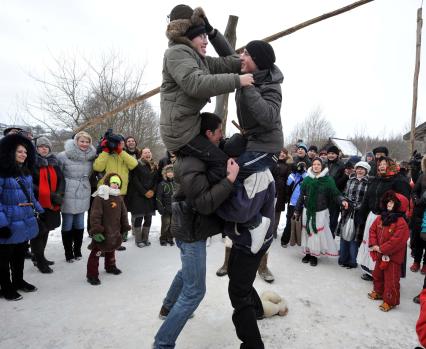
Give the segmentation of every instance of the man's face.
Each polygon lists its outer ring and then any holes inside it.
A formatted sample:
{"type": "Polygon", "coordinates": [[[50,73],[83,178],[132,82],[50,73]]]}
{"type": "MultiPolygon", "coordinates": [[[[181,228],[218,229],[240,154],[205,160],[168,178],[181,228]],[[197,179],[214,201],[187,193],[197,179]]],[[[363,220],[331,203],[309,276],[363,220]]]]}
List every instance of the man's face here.
{"type": "Polygon", "coordinates": [[[330,161],[332,161],[336,159],[338,155],[336,153],[332,152],[328,152],[327,155],[327,159],[330,161]]]}
{"type": "Polygon", "coordinates": [[[49,154],[50,150],[48,146],[44,145],[39,145],[41,146],[37,146],[36,151],[37,149],[37,153],[43,157],[45,157],[49,154]]]}
{"type": "Polygon", "coordinates": [[[385,153],[381,152],[377,152],[375,155],[376,160],[382,157],[385,157],[386,155],[385,153]]]}
{"type": "Polygon", "coordinates": [[[308,157],[311,159],[315,158],[317,155],[317,153],[313,150],[309,150],[308,153],[308,157]]]}
{"type": "Polygon", "coordinates": [[[208,44],[207,35],[208,34],[201,34],[191,40],[194,48],[202,57],[205,57],[206,55],[206,48],[208,44]]]}
{"type": "Polygon", "coordinates": [[[218,146],[223,137],[221,126],[221,123],[213,133],[211,130],[207,130],[206,132],[206,136],[210,142],[211,142],[217,146],[218,146]]]}
{"type": "Polygon", "coordinates": [[[241,72],[244,73],[252,73],[256,71],[257,69],[257,67],[255,63],[250,55],[246,49],[244,49],[243,54],[242,52],[240,56],[241,64],[241,72]]]}
{"type": "Polygon", "coordinates": [[[305,157],[306,153],[305,149],[301,147],[297,149],[297,155],[302,158],[305,157]]]}
{"type": "Polygon", "coordinates": [[[134,139],[133,138],[129,138],[126,143],[128,149],[135,149],[136,145],[136,143],[134,139]]]}

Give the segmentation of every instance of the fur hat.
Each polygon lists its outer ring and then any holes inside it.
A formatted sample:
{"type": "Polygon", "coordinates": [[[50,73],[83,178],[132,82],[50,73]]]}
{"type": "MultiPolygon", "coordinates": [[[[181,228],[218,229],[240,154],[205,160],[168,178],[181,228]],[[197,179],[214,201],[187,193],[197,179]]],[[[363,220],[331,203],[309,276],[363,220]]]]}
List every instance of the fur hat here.
{"type": "Polygon", "coordinates": [[[230,157],[238,157],[245,151],[246,147],[246,140],[241,134],[237,133],[236,133],[228,139],[225,143],[223,149],[224,152],[230,157]]]}
{"type": "Polygon", "coordinates": [[[36,138],[35,142],[35,146],[38,147],[43,145],[48,147],[51,152],[52,148],[52,144],[50,140],[46,137],[45,136],[41,136],[37,138],[36,138]]]}
{"type": "Polygon", "coordinates": [[[379,147],[374,148],[372,152],[373,152],[374,156],[375,155],[378,153],[384,153],[386,157],[389,155],[389,152],[387,147],[383,146],[379,146],[379,147]]]}
{"type": "Polygon", "coordinates": [[[272,68],[275,61],[275,54],[273,49],[271,45],[265,41],[259,40],[253,40],[246,45],[246,49],[255,63],[259,70],[270,69],[272,68]]]}
{"type": "MultiPolygon", "coordinates": [[[[187,35],[188,32],[192,36],[194,31],[195,32],[203,29],[200,27],[204,27],[204,33],[205,31],[205,24],[204,20],[205,14],[204,10],[200,7],[194,9],[190,16],[190,7],[186,5],[179,5],[174,8],[169,16],[170,22],[167,27],[166,34],[167,38],[171,41],[177,43],[184,44],[193,48],[191,40],[194,36],[190,39],[187,35]]],[[[197,35],[201,34],[203,32],[199,32],[197,35]]]]}
{"type": "Polygon", "coordinates": [[[339,151],[338,147],[334,145],[332,145],[327,148],[327,153],[334,153],[338,155],[339,155],[340,152],[339,151]]]}
{"type": "Polygon", "coordinates": [[[10,134],[0,139],[0,177],[15,177],[21,175],[22,173],[26,174],[30,174],[34,171],[35,157],[35,149],[33,143],[27,138],[19,134],[10,134]],[[20,167],[16,164],[15,153],[18,145],[22,145],[26,148],[27,152],[27,157],[24,166],[20,167]]]}
{"type": "Polygon", "coordinates": [[[357,167],[361,167],[365,169],[368,175],[369,171],[370,173],[371,167],[367,162],[363,161],[360,161],[355,164],[355,170],[357,167]]]}

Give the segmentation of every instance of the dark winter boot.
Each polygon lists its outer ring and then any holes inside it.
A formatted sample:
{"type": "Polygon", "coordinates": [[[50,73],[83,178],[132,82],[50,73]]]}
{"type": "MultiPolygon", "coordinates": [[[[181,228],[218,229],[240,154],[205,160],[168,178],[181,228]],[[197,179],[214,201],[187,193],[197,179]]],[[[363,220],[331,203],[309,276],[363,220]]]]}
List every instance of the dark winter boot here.
{"type": "Polygon", "coordinates": [[[144,247],[138,245],[142,244],[142,228],[140,227],[134,227],[132,231],[135,237],[135,244],[139,247],[144,247]]]}
{"type": "Polygon", "coordinates": [[[74,254],[72,246],[73,242],[72,231],[63,231],[61,232],[62,238],[62,240],[65,252],[65,257],[67,262],[72,263],[74,260],[74,254]]]}
{"type": "Polygon", "coordinates": [[[101,282],[97,276],[93,277],[88,276],[87,278],[87,282],[94,286],[102,284],[101,283],[101,282]]]}
{"type": "Polygon", "coordinates": [[[115,266],[111,266],[111,267],[106,268],[106,272],[111,274],[118,275],[122,273],[122,271],[115,266]]]}
{"type": "Polygon", "coordinates": [[[230,255],[231,249],[230,247],[225,247],[225,257],[223,265],[217,270],[216,275],[220,277],[227,275],[228,264],[230,255]]]}
{"type": "Polygon", "coordinates": [[[267,265],[268,253],[266,253],[262,258],[258,269],[258,273],[261,278],[265,281],[269,283],[271,283],[274,281],[274,277],[270,270],[269,270],[267,265]]]}
{"type": "Polygon", "coordinates": [[[24,280],[19,280],[21,281],[13,282],[13,284],[14,288],[25,292],[35,292],[37,289],[37,287],[31,284],[30,284],[24,280]]]}
{"type": "Polygon", "coordinates": [[[75,260],[79,260],[82,258],[81,249],[83,239],[84,229],[74,229],[72,230],[73,246],[73,251],[75,260]]]}
{"type": "Polygon", "coordinates": [[[152,244],[149,241],[149,237],[150,227],[144,227],[143,225],[142,230],[142,242],[146,245],[144,246],[149,246],[152,244]]]}

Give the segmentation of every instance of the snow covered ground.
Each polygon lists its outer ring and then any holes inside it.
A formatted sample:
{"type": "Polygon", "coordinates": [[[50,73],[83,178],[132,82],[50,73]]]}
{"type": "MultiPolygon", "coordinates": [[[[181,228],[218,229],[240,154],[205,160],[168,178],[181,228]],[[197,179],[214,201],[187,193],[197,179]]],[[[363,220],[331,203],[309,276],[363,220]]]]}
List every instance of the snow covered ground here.
{"type": "MultiPolygon", "coordinates": [[[[161,324],[158,315],[162,300],[168,287],[180,265],[178,247],[160,247],[158,240],[161,218],[157,215],[153,220],[151,236],[152,245],[147,248],[137,248],[132,237],[124,244],[128,250],[117,253],[117,265],[124,273],[117,276],[104,273],[102,263],[100,269],[101,286],[88,285],[85,278],[88,237],[84,239],[83,260],[71,264],[65,263],[59,229],[51,233],[45,256],[56,261],[53,274],[42,274],[27,260],[25,270],[25,279],[38,287],[37,293],[23,294],[24,300],[9,303],[0,298],[0,349],[105,348],[130,348],[147,349],[151,347],[155,333],[161,324]]],[[[269,265],[275,276],[275,282],[269,285],[258,277],[254,284],[259,293],[269,288],[283,296],[289,304],[289,314],[285,317],[276,317],[259,321],[260,330],[267,349],[343,348],[412,349],[417,345],[415,326],[420,307],[412,302],[412,297],[418,293],[423,284],[423,275],[408,271],[407,278],[401,280],[401,305],[387,314],[378,310],[379,301],[370,301],[366,296],[373,284],[360,279],[361,270],[347,270],[338,266],[336,259],[322,258],[316,268],[301,263],[302,252],[296,247],[283,249],[276,240],[270,250],[269,265]]],[[[208,248],[207,267],[207,293],[194,318],[189,321],[177,341],[177,348],[192,349],[219,348],[223,349],[238,348],[239,344],[231,319],[232,310],[227,294],[227,277],[219,278],[214,273],[223,262],[224,246],[220,237],[216,235],[208,248]]]]}

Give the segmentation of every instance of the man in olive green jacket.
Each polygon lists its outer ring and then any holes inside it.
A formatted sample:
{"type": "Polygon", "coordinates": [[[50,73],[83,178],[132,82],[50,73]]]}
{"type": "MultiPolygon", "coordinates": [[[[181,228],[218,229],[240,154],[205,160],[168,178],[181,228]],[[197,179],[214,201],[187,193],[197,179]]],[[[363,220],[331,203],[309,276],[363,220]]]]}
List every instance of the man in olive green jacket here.
{"type": "Polygon", "coordinates": [[[201,8],[192,9],[186,5],[178,5],[171,11],[169,24],[166,33],[169,40],[169,47],[165,52],[163,62],[163,79],[160,91],[161,101],[160,132],[167,149],[173,152],[180,151],[184,154],[194,156],[207,163],[212,182],[216,182],[225,177],[227,156],[219,149],[215,147],[203,137],[199,135],[200,129],[200,111],[209,101],[211,97],[232,92],[238,88],[251,85],[253,81],[252,74],[237,75],[240,70],[240,59],[237,54],[216,58],[206,56],[207,34],[209,38],[219,55],[228,49],[229,44],[222,35],[209,24],[204,12],[201,8]]]}

